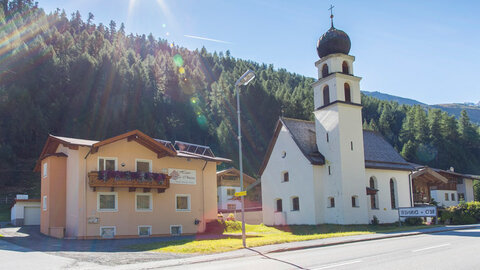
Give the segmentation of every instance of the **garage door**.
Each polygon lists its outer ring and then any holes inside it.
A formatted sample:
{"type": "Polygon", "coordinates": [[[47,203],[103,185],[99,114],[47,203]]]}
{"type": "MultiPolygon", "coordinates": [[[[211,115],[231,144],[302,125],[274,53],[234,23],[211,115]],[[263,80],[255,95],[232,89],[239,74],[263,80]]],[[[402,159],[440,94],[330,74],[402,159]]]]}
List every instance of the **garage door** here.
{"type": "Polygon", "coordinates": [[[40,207],[24,207],[24,225],[40,225],[40,207]]]}

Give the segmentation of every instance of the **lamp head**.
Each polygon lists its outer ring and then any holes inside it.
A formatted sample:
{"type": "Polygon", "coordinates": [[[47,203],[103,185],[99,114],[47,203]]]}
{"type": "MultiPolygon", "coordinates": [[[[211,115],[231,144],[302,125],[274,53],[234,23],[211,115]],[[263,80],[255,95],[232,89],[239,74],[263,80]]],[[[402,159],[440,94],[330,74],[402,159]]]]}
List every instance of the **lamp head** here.
{"type": "Polygon", "coordinates": [[[242,85],[246,85],[255,78],[255,74],[252,70],[248,70],[236,81],[235,85],[238,86],[242,85]]]}

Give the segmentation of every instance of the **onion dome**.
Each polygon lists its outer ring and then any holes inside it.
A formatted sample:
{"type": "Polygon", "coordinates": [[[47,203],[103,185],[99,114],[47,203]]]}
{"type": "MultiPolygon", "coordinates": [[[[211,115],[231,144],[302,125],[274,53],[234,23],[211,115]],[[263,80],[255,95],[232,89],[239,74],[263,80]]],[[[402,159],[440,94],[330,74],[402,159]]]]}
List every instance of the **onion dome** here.
{"type": "Polygon", "coordinates": [[[332,27],[325,33],[320,37],[317,43],[317,52],[320,58],[330,54],[339,53],[348,54],[350,50],[351,46],[351,42],[349,37],[344,31],[337,29],[333,27],[333,21],[332,23],[332,27]]]}

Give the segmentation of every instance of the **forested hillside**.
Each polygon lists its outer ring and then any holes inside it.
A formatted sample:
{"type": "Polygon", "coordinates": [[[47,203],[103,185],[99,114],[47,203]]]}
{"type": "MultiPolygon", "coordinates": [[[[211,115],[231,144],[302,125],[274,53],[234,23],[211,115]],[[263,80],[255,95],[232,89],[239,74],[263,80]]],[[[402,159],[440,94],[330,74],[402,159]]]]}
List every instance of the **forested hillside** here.
{"type": "MultiPolygon", "coordinates": [[[[94,14],[89,14],[84,19],[78,12],[68,15],[60,10],[47,15],[30,0],[1,0],[0,17],[0,190],[13,193],[21,191],[38,192],[38,176],[31,171],[48,134],[100,140],[134,129],[138,129],[153,137],[170,140],[181,140],[211,146],[216,154],[237,161],[236,122],[234,83],[248,68],[254,70],[258,77],[241,92],[242,112],[242,126],[246,172],[256,174],[273,132],[274,125],[281,114],[292,118],[312,119],[313,104],[312,79],[271,66],[234,58],[228,52],[212,53],[204,49],[191,51],[151,35],[133,35],[125,32],[125,27],[112,21],[108,26],[95,23],[94,14]]],[[[470,123],[466,114],[459,121],[438,110],[425,111],[419,107],[409,107],[364,96],[364,127],[381,131],[409,160],[442,168],[454,166],[457,171],[480,174],[480,144],[478,127],[470,123]]]]}

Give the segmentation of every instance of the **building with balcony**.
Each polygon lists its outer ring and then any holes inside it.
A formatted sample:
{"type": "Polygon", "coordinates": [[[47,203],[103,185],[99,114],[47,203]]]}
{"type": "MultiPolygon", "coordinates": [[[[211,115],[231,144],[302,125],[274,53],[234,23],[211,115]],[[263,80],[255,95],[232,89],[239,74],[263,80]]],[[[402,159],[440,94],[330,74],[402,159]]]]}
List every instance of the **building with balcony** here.
{"type": "Polygon", "coordinates": [[[163,140],[155,139],[137,130],[101,141],[86,140],[49,135],[35,168],[41,175],[41,233],[60,238],[107,238],[191,234],[205,231],[206,223],[217,217],[216,182],[216,165],[231,160],[215,156],[209,147],[177,141],[173,143],[163,140]]]}

